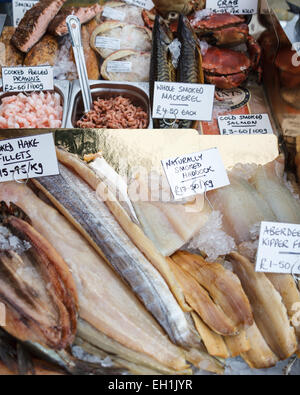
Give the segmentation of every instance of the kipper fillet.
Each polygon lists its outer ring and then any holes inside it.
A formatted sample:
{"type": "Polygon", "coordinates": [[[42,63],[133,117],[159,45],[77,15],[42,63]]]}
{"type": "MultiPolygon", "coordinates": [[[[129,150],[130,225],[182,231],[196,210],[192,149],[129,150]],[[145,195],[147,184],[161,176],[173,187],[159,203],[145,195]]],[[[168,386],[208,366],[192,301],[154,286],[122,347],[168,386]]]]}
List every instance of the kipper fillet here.
{"type": "Polygon", "coordinates": [[[0,190],[0,200],[17,204],[31,219],[33,226],[49,241],[65,260],[72,272],[78,293],[80,317],[87,321],[96,329],[129,348],[146,355],[165,366],[178,371],[184,370],[187,366],[182,351],[171,343],[161,328],[154,319],[145,309],[128,287],[101,258],[95,251],[64,217],[59,214],[56,209],[49,206],[41,200],[24,184],[10,183],[2,183],[0,190]]]}
{"type": "Polygon", "coordinates": [[[36,4],[29,10],[24,15],[11,39],[12,43],[22,52],[27,53],[40,39],[46,32],[49,24],[59,11],[63,5],[67,0],[41,0],[36,4]]]}

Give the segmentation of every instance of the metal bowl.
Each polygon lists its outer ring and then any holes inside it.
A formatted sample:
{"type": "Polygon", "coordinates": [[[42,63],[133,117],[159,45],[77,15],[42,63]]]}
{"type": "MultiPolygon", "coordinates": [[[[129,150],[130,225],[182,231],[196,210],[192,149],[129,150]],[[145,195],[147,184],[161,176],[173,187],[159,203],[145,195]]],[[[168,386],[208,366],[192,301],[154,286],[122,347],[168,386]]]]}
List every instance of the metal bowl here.
{"type": "MultiPolygon", "coordinates": [[[[95,100],[98,98],[109,98],[119,96],[121,95],[131,100],[134,105],[139,106],[148,114],[148,129],[153,127],[151,116],[151,113],[149,95],[149,83],[134,83],[107,81],[88,81],[91,89],[92,99],[95,100]]],[[[77,80],[72,82],[72,88],[71,92],[69,110],[65,128],[76,128],[76,123],[84,114],[84,110],[82,96],[79,81],[77,80]]]]}
{"type": "MultiPolygon", "coordinates": [[[[61,99],[61,104],[63,107],[62,125],[61,128],[65,128],[67,126],[65,126],[67,118],[69,100],[70,82],[68,81],[61,81],[55,80],[54,85],[54,90],[48,92],[53,92],[53,91],[59,94],[61,99]]],[[[0,91],[0,105],[2,102],[2,98],[12,96],[23,92],[3,92],[1,84],[0,91]]]]}

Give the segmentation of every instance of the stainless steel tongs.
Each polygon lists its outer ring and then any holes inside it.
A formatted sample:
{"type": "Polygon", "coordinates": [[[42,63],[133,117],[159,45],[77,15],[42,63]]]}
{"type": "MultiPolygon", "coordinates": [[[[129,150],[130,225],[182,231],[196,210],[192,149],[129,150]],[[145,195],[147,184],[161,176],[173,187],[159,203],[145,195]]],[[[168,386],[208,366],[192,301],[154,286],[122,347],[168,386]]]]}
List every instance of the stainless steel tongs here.
{"type": "Polygon", "coordinates": [[[77,16],[69,15],[66,19],[66,24],[67,24],[71,40],[76,65],[82,94],[85,113],[89,112],[92,108],[92,97],[88,77],[81,37],[81,24],[79,19],[77,16]]]}

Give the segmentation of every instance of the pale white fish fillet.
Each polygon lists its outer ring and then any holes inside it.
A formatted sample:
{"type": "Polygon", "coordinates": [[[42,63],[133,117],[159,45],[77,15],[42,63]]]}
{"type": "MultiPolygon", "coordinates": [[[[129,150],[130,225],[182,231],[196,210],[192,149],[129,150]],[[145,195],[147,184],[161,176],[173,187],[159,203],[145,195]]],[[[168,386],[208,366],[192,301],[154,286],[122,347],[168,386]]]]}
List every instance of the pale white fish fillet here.
{"type": "Polygon", "coordinates": [[[133,182],[129,186],[128,193],[137,214],[139,220],[146,235],[151,239],[158,250],[165,256],[170,256],[190,240],[201,228],[207,221],[211,211],[209,206],[202,201],[198,204],[196,199],[193,204],[189,203],[171,201],[172,199],[171,191],[169,187],[167,192],[164,182],[164,177],[156,183],[155,176],[150,174],[143,177],[137,175],[133,182]],[[141,196],[136,195],[137,190],[142,191],[141,196]]]}
{"type": "Polygon", "coordinates": [[[260,166],[251,180],[257,190],[269,205],[274,213],[276,222],[276,220],[280,222],[300,224],[300,202],[293,196],[292,192],[288,189],[284,183],[283,178],[277,175],[281,175],[281,171],[278,171],[279,165],[277,160],[265,166],[260,166]]]}
{"type": "Polygon", "coordinates": [[[255,321],[264,338],[271,349],[281,359],[285,359],[292,355],[297,349],[297,339],[293,328],[291,327],[286,309],[279,294],[264,273],[259,273],[255,272],[254,265],[246,258],[237,253],[233,252],[229,258],[233,266],[234,271],[238,276],[247,295],[250,301],[255,321]]]}
{"type": "Polygon", "coordinates": [[[65,218],[54,209],[41,200],[25,185],[11,182],[1,184],[0,191],[0,199],[8,203],[12,202],[19,206],[31,219],[34,227],[52,244],[65,260],[71,269],[76,285],[79,297],[80,317],[90,323],[93,327],[127,347],[135,351],[144,353],[160,363],[175,370],[181,370],[186,368],[185,360],[180,349],[172,344],[161,328],[150,314],[144,308],[133,293],[128,287],[65,218]]]}
{"type": "Polygon", "coordinates": [[[272,367],[276,365],[279,360],[277,356],[271,350],[263,337],[255,322],[252,326],[246,329],[246,335],[250,343],[250,351],[245,352],[241,355],[246,362],[251,368],[256,369],[264,369],[272,367]]]}
{"type": "Polygon", "coordinates": [[[137,218],[131,202],[128,195],[127,189],[127,185],[125,181],[107,162],[103,157],[96,157],[89,165],[95,172],[107,185],[111,191],[117,198],[119,202],[134,222],[139,223],[137,218]]]}
{"type": "Polygon", "coordinates": [[[79,231],[96,246],[114,268],[129,285],[165,330],[173,342],[186,347],[194,346],[198,343],[195,335],[186,320],[183,312],[160,274],[133,243],[121,227],[102,200],[97,197],[95,191],[84,181],[65,166],[60,163],[59,168],[61,175],[41,178],[38,182],[49,194],[49,198],[53,197],[61,204],[63,209],[77,222],[79,231]]]}
{"type": "Polygon", "coordinates": [[[237,244],[251,240],[251,228],[256,224],[262,221],[273,221],[276,219],[270,207],[253,187],[245,180],[241,178],[230,176],[230,185],[208,193],[208,197],[215,210],[219,210],[223,215],[223,225],[225,232],[234,238],[237,244]]]}

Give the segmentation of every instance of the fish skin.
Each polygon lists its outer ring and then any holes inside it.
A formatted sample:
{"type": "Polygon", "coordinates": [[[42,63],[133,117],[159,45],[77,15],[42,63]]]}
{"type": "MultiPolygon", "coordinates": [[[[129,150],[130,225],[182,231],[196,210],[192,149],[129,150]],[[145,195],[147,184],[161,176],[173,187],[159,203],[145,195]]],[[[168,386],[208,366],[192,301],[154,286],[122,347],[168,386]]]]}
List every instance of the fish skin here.
{"type": "Polygon", "coordinates": [[[0,193],[0,200],[17,204],[21,209],[29,215],[35,228],[52,244],[65,260],[73,274],[79,297],[79,316],[89,323],[98,331],[103,333],[129,348],[146,355],[166,366],[177,371],[181,371],[188,368],[182,350],[171,343],[165,333],[152,316],[146,310],[129,288],[89,244],[63,216],[56,210],[37,197],[27,185],[10,182],[1,184],[0,193]]]}
{"type": "MultiPolygon", "coordinates": [[[[153,103],[154,95],[154,87],[155,81],[164,82],[176,82],[176,74],[174,66],[173,66],[170,52],[168,48],[169,44],[173,41],[173,36],[171,32],[167,27],[164,21],[160,16],[156,16],[155,22],[153,30],[152,41],[152,49],[150,69],[150,103],[154,104],[153,103]]],[[[163,119],[153,119],[154,127],[159,129],[170,128],[174,121],[172,120],[166,120],[167,124],[165,123],[163,119]]]]}
{"type": "Polygon", "coordinates": [[[60,164],[60,175],[42,178],[38,181],[57,201],[61,203],[64,207],[84,230],[93,243],[99,247],[107,260],[129,285],[169,335],[170,339],[177,344],[186,347],[195,346],[194,337],[180,307],[160,274],[134,245],[103,202],[97,199],[95,192],[81,179],[65,166],[60,164]]]}
{"type": "Polygon", "coordinates": [[[247,259],[237,253],[233,252],[227,257],[232,264],[234,272],[237,274],[250,301],[254,317],[256,324],[273,353],[283,360],[293,355],[297,348],[297,339],[293,328],[291,327],[286,309],[279,294],[264,273],[259,273],[255,272],[254,265],[247,259]]]}
{"type": "MultiPolygon", "coordinates": [[[[202,68],[202,58],[201,51],[199,46],[197,37],[193,31],[187,18],[180,14],[177,34],[181,44],[181,54],[179,58],[178,66],[177,71],[177,82],[197,84],[204,84],[204,76],[202,68]]],[[[194,126],[194,121],[186,120],[180,120],[178,128],[190,128],[194,126]]]]}

